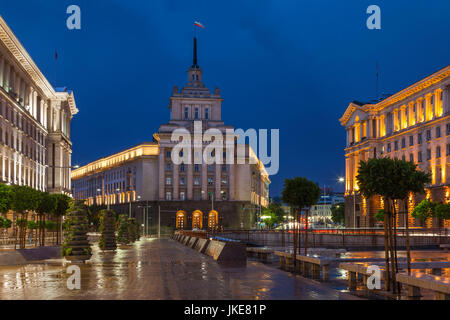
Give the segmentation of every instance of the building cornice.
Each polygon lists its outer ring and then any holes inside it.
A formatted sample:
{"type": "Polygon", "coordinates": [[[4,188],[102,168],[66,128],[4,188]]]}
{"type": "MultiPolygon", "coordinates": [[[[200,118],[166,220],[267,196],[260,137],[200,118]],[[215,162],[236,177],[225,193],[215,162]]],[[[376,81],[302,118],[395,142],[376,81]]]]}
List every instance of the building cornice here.
{"type": "Polygon", "coordinates": [[[387,107],[400,101],[404,100],[413,95],[425,89],[430,87],[435,84],[450,76],[450,65],[446,67],[419,81],[410,86],[379,102],[372,106],[378,111],[379,111],[387,107]]]}
{"type": "MultiPolygon", "coordinates": [[[[53,87],[42,73],[26,50],[9,27],[1,15],[0,16],[0,40],[34,83],[40,90],[44,94],[46,99],[58,99],[58,94],[53,87]]],[[[73,94],[73,92],[69,93],[65,93],[67,99],[69,103],[72,115],[75,115],[78,111],[73,94]]]]}
{"type": "Polygon", "coordinates": [[[417,93],[432,86],[433,85],[449,77],[450,77],[450,65],[419,81],[408,87],[383,100],[375,104],[370,104],[358,105],[354,103],[350,103],[346,110],[344,114],[339,120],[342,126],[345,126],[351,116],[356,110],[360,110],[364,112],[371,113],[376,113],[390,106],[399,102],[407,99],[417,93]]]}
{"type": "Polygon", "coordinates": [[[155,156],[159,155],[159,145],[156,143],[145,143],[139,145],[123,151],[101,159],[97,160],[75,170],[73,170],[71,174],[72,180],[76,180],[99,172],[105,171],[110,169],[121,165],[126,162],[132,161],[145,156],[155,156]]]}
{"type": "Polygon", "coordinates": [[[0,14],[0,39],[11,53],[24,69],[35,83],[49,99],[55,98],[55,91],[54,89],[39,69],[34,62],[20,42],[6,23],[2,16],[0,14]]]}

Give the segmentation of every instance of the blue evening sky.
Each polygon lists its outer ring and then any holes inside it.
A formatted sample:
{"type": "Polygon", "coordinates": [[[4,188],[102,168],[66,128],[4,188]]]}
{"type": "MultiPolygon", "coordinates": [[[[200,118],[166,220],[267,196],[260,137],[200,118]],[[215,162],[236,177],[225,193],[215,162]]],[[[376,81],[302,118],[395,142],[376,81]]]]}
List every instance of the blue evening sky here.
{"type": "Polygon", "coordinates": [[[224,98],[223,121],[237,128],[280,128],[280,172],[272,177],[271,196],[280,195],[285,177],[304,176],[323,185],[340,188],[334,181],[345,172],[344,149],[346,135],[338,120],[352,100],[369,100],[375,97],[375,67],[378,60],[380,68],[380,92],[393,93],[450,64],[450,0],[369,0],[319,0],[315,1],[261,0],[221,1],[193,0],[17,0],[0,2],[0,13],[52,84],[55,78],[54,53],[58,50],[57,77],[56,86],[66,86],[74,90],[80,113],[74,118],[72,126],[73,163],[80,165],[152,139],[152,134],[169,119],[168,100],[174,85],[182,86],[186,80],[185,72],[192,63],[193,21],[198,20],[206,26],[206,30],[199,30],[199,63],[204,72],[204,81],[210,89],[220,86],[224,98]],[[66,8],[72,4],[80,5],[82,12],[82,31],[69,31],[66,27],[66,8]],[[380,5],[382,13],[382,30],[366,29],[367,7],[373,4],[380,5]]]}

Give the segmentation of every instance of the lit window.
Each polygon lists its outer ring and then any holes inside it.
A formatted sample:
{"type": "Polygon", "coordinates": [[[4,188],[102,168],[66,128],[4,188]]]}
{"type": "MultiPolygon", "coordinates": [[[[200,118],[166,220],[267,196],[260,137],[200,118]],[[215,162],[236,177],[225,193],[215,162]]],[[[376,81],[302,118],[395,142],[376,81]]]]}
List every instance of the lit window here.
{"type": "Polygon", "coordinates": [[[166,192],[166,200],[171,201],[172,199],[172,192],[166,192]]]}
{"type": "Polygon", "coordinates": [[[169,176],[167,179],[166,177],[166,185],[172,185],[172,180],[169,176]]]}
{"type": "Polygon", "coordinates": [[[194,185],[200,185],[200,182],[198,177],[195,177],[194,180],[194,185]]]}
{"type": "Polygon", "coordinates": [[[180,200],[183,201],[185,200],[185,192],[180,192],[180,200]]]}

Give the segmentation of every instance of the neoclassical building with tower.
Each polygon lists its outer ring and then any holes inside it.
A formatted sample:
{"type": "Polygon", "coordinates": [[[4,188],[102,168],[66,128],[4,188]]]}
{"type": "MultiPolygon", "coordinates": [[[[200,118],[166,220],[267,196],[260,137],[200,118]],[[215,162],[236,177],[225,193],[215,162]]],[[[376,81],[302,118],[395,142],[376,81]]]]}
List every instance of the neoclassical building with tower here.
{"type": "MultiPolygon", "coordinates": [[[[146,211],[155,217],[157,210],[162,225],[170,228],[185,229],[249,228],[253,226],[262,208],[268,205],[270,180],[263,164],[259,160],[249,145],[245,145],[245,163],[237,162],[238,155],[233,153],[234,163],[216,163],[212,164],[192,162],[173,163],[172,152],[179,141],[172,141],[172,135],[175,130],[185,130],[194,139],[195,126],[200,126],[202,132],[215,128],[223,134],[234,127],[225,125],[222,119],[222,98],[218,86],[212,92],[203,83],[203,72],[197,62],[197,39],[194,39],[194,48],[193,63],[187,72],[187,83],[180,89],[174,86],[169,105],[170,117],[169,122],[160,126],[158,132],[153,134],[153,141],[136,146],[124,151],[93,162],[72,172],[73,192],[76,199],[85,200],[89,204],[110,204],[115,210],[135,216],[141,221],[145,220],[145,208],[152,207],[146,211]]],[[[223,158],[227,157],[228,151],[224,145],[223,158]]],[[[192,145],[192,158],[198,156],[192,145]]],[[[203,153],[207,143],[203,143],[201,149],[203,153]]]]}

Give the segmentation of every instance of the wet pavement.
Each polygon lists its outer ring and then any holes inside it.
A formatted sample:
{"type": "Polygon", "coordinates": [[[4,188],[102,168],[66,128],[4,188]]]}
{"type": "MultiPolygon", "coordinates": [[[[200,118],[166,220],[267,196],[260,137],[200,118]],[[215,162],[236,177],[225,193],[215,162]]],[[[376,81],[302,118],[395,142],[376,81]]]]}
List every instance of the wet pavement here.
{"type": "Polygon", "coordinates": [[[94,245],[91,261],[81,267],[81,290],[68,290],[66,281],[70,275],[66,273],[68,265],[63,265],[59,260],[14,267],[0,267],[0,299],[35,299],[39,300],[68,299],[84,300],[91,299],[174,300],[218,300],[227,299],[234,300],[247,299],[254,300],[281,299],[322,300],[355,299],[355,297],[278,269],[249,259],[247,267],[222,267],[209,257],[169,239],[142,240],[131,246],[121,247],[115,252],[102,252],[94,245]]]}

